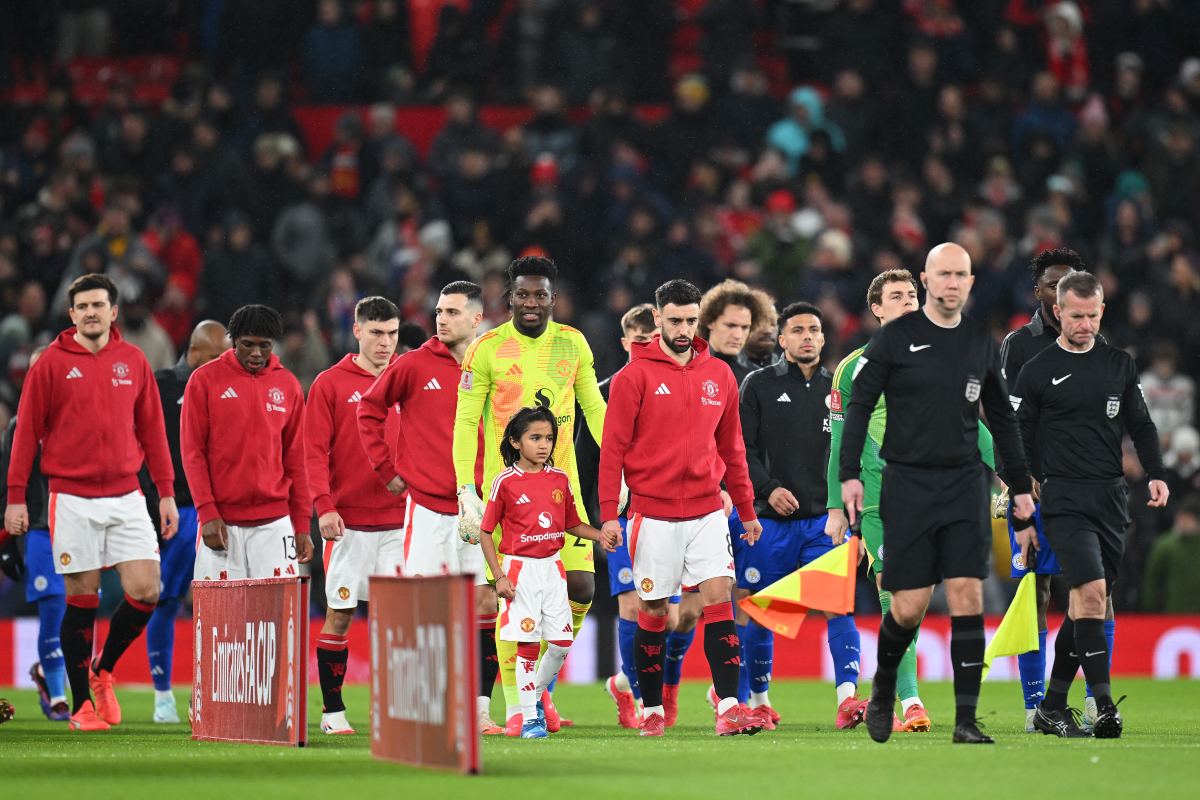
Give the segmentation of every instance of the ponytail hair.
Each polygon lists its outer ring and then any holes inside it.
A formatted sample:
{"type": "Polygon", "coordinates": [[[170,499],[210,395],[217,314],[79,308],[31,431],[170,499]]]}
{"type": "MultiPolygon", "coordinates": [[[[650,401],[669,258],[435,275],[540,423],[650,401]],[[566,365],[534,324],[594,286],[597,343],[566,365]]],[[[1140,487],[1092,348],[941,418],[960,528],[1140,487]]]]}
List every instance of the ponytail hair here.
{"type": "MultiPolygon", "coordinates": [[[[557,420],[549,408],[543,406],[521,407],[509,420],[504,430],[500,444],[500,454],[506,467],[510,467],[517,463],[520,456],[518,449],[511,444],[512,439],[519,441],[532,424],[539,421],[550,423],[553,438],[557,443],[558,431],[557,420]]],[[[554,467],[553,453],[545,463],[549,466],[554,467]]]]}

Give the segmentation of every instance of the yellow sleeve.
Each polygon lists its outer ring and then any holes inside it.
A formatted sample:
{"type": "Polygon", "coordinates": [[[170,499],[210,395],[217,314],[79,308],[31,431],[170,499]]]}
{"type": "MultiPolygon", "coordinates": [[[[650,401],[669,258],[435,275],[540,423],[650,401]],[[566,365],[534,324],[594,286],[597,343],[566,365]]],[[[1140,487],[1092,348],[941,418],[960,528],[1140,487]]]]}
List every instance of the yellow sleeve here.
{"type": "Polygon", "coordinates": [[[578,348],[579,355],[578,368],[574,384],[576,399],[582,410],[590,431],[598,446],[602,441],[604,418],[606,410],[606,404],[599,389],[594,366],[594,356],[583,334],[578,334],[579,343],[578,348]]]}
{"type": "Polygon", "coordinates": [[[474,471],[478,452],[479,425],[486,401],[491,389],[491,372],[490,365],[492,348],[489,344],[493,338],[486,335],[474,341],[468,349],[463,361],[458,393],[453,438],[452,452],[457,486],[475,483],[474,471]]]}

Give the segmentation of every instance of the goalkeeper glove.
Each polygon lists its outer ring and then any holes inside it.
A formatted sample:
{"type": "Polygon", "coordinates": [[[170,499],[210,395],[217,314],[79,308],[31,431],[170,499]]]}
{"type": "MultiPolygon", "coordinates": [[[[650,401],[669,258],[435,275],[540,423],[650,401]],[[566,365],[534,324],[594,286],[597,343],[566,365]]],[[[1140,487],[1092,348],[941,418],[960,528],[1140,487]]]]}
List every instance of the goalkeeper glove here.
{"type": "Polygon", "coordinates": [[[479,544],[481,539],[480,527],[484,511],[484,506],[482,501],[476,493],[474,485],[468,484],[459,487],[457,495],[459,508],[458,531],[461,539],[465,542],[471,544],[479,544]]]}
{"type": "Polygon", "coordinates": [[[618,505],[618,516],[623,518],[626,514],[630,504],[630,492],[629,488],[626,484],[622,474],[618,505]]]}
{"type": "Polygon", "coordinates": [[[1006,486],[1000,495],[993,496],[991,506],[991,515],[993,519],[1005,519],[1010,501],[1008,488],[1006,486]]]}

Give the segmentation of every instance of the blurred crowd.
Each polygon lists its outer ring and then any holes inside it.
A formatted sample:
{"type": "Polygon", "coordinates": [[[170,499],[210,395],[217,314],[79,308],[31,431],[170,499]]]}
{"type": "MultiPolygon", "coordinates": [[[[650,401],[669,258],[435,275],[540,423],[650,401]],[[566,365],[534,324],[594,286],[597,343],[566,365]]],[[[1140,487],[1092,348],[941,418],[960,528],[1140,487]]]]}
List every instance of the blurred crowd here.
{"type": "MultiPolygon", "coordinates": [[[[121,287],[122,332],[159,368],[172,365],[196,319],[227,319],[237,306],[259,301],[283,310],[287,326],[278,353],[305,385],[354,345],[353,305],[367,294],[384,294],[399,303],[414,343],[428,332],[438,287],[466,278],[484,286],[487,326],[505,320],[503,269],[515,255],[545,252],[562,270],[554,318],[581,328],[591,342],[602,378],[622,365],[619,316],[665,280],[682,276],[705,288],[731,277],[768,291],[780,306],[799,298],[816,303],[825,314],[828,366],[865,341],[878,325],[865,306],[866,286],[882,269],[919,269],[932,244],[955,240],[971,253],[977,276],[969,312],[1002,334],[1028,321],[1038,307],[1028,269],[1031,257],[1050,246],[1074,248],[1105,283],[1105,337],[1135,355],[1171,472],[1173,507],[1161,513],[1140,504],[1145,482],[1134,457],[1126,459],[1134,496],[1126,575],[1141,576],[1158,535],[1195,536],[1200,503],[1184,504],[1200,486],[1200,435],[1195,426],[1195,381],[1200,363],[1200,4],[1152,0],[467,0],[451,2],[301,0],[10,0],[0,12],[0,86],[13,95],[0,105],[0,367],[0,424],[14,412],[31,349],[67,326],[65,287],[82,273],[104,271],[121,287]],[[68,66],[86,58],[170,52],[184,63],[160,102],[147,102],[136,78],[117,74],[99,100],[84,104],[68,66]],[[418,140],[398,122],[410,106],[438,106],[446,121],[431,140],[418,140]],[[314,136],[299,111],[313,105],[341,105],[330,130],[314,136]],[[480,111],[494,105],[524,106],[523,122],[506,128],[484,124],[480,111]],[[34,100],[15,98],[14,87],[42,82],[34,100]]],[[[1158,604],[1134,578],[1120,586],[1119,609],[1158,604]]]]}

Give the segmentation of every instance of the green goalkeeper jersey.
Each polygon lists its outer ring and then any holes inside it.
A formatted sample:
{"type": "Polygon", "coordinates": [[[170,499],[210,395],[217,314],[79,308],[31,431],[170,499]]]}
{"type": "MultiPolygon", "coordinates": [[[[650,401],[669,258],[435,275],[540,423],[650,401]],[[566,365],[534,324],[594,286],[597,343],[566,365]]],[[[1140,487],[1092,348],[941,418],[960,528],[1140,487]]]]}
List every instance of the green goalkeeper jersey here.
{"type": "MultiPolygon", "coordinates": [[[[828,464],[828,491],[827,508],[842,508],[841,483],[838,479],[838,467],[843,425],[850,400],[853,380],[857,374],[864,347],[851,352],[835,370],[830,400],[831,446],[828,464]]],[[[885,462],[880,454],[886,427],[886,410],[885,397],[881,395],[870,417],[867,436],[860,462],[864,487],[863,512],[878,508],[880,480],[885,462]]],[[[989,467],[994,469],[994,461],[992,435],[981,422],[978,427],[978,439],[981,458],[989,467]]]]}

